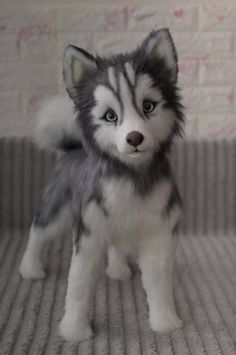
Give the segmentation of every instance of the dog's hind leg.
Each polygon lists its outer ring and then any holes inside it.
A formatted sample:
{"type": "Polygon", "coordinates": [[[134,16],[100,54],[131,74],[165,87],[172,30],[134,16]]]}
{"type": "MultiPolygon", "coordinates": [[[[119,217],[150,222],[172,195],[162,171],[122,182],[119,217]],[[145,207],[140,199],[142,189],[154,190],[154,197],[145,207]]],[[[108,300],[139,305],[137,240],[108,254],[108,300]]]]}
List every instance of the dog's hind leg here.
{"type": "Polygon", "coordinates": [[[19,271],[24,279],[40,279],[45,277],[45,273],[42,261],[42,253],[47,243],[59,236],[62,236],[69,227],[71,221],[70,210],[68,203],[68,199],[62,184],[60,183],[59,179],[55,179],[47,188],[44,193],[40,209],[39,210],[34,219],[30,229],[29,238],[26,250],[22,259],[19,271]]]}
{"type": "Polygon", "coordinates": [[[60,210],[60,211],[56,217],[45,226],[41,226],[35,220],[31,225],[27,247],[22,260],[20,267],[20,273],[24,279],[40,279],[46,276],[42,261],[42,253],[47,243],[51,241],[57,237],[61,236],[65,230],[65,227],[70,217],[67,205],[60,210]]]}

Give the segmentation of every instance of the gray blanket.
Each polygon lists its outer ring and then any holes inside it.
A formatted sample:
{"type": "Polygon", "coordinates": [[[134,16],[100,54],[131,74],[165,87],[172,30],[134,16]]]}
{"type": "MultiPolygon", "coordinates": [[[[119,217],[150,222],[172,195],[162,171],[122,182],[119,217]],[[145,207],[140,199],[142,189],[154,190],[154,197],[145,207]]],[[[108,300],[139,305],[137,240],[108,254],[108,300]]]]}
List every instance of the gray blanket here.
{"type": "Polygon", "coordinates": [[[27,140],[11,139],[0,139],[0,354],[33,354],[82,354],[133,355],[176,354],[180,355],[223,354],[227,355],[236,354],[236,215],[235,167],[236,157],[236,142],[222,142],[176,143],[173,150],[172,162],[185,205],[185,222],[180,233],[175,276],[175,298],[179,315],[185,322],[183,329],[174,331],[170,334],[158,335],[151,331],[148,324],[148,310],[144,292],[140,282],[140,273],[135,269],[132,281],[118,282],[109,280],[104,277],[99,284],[91,308],[91,319],[95,332],[94,338],[84,342],[78,346],[66,343],[58,336],[58,324],[63,312],[67,275],[70,261],[71,241],[70,235],[49,249],[47,261],[48,277],[43,281],[34,282],[21,280],[18,274],[18,266],[27,241],[28,228],[37,205],[40,192],[47,179],[54,164],[55,156],[39,150],[27,140]]]}

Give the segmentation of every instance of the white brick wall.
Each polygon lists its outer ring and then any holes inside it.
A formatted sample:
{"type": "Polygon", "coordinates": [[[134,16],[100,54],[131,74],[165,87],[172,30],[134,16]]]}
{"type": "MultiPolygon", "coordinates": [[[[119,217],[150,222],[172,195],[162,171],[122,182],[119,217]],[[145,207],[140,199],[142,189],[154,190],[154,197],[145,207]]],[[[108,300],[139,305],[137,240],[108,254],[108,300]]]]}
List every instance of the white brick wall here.
{"type": "Polygon", "coordinates": [[[94,53],[114,53],[132,48],[152,29],[162,27],[169,27],[175,40],[179,54],[180,80],[188,116],[187,135],[191,137],[218,138],[226,137],[231,138],[236,136],[236,0],[178,0],[151,0],[147,3],[143,0],[118,1],[98,0],[89,1],[81,0],[42,0],[38,2],[31,0],[8,0],[0,0],[0,135],[28,135],[32,133],[34,115],[40,102],[47,97],[52,96],[64,89],[62,81],[62,55],[65,47],[70,43],[80,46],[94,53]]]}

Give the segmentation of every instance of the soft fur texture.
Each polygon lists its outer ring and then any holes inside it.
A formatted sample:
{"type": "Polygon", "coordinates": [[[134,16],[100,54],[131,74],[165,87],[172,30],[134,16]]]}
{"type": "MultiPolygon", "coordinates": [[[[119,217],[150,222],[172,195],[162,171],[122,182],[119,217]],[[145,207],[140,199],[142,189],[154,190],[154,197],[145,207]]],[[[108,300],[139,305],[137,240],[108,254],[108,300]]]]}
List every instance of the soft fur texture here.
{"type": "Polygon", "coordinates": [[[35,140],[38,145],[43,148],[47,148],[55,150],[60,149],[69,149],[71,145],[71,147],[77,147],[81,134],[76,125],[76,118],[77,114],[75,111],[74,106],[72,100],[68,96],[64,95],[60,95],[46,101],[42,106],[38,113],[36,120],[36,129],[35,140]]]}
{"type": "Polygon", "coordinates": [[[151,327],[156,331],[168,331],[180,326],[182,322],[176,315],[173,297],[173,285],[172,281],[176,243],[176,233],[181,217],[181,201],[168,160],[168,154],[173,138],[181,133],[184,117],[176,84],[178,68],[176,51],[168,29],[163,29],[151,33],[139,48],[130,54],[122,54],[108,58],[95,57],[81,49],[70,45],[66,50],[64,60],[64,78],[68,93],[73,101],[69,102],[63,98],[58,99],[44,108],[43,119],[39,125],[43,134],[44,147],[49,143],[65,152],[60,158],[56,171],[43,196],[41,205],[32,225],[28,245],[19,270],[24,278],[36,278],[45,277],[41,259],[41,253],[46,241],[62,233],[65,225],[64,220],[71,220],[73,235],[73,253],[69,275],[64,317],[61,322],[60,330],[64,338],[74,341],[80,341],[89,337],[92,333],[88,318],[89,300],[99,274],[103,270],[106,251],[108,250],[107,275],[115,279],[124,279],[131,276],[131,269],[127,262],[127,257],[137,262],[142,272],[143,285],[147,294],[151,327]],[[49,123],[48,130],[46,121],[55,118],[49,123]]]}

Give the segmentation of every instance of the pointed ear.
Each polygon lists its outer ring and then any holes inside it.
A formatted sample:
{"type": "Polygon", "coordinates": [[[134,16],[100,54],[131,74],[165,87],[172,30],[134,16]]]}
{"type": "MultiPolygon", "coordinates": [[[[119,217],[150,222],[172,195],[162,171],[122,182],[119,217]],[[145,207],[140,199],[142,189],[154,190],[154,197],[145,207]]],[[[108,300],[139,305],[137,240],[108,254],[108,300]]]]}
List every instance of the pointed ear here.
{"type": "Polygon", "coordinates": [[[73,45],[69,45],[65,50],[64,54],[63,69],[63,75],[65,84],[70,96],[73,96],[75,89],[74,89],[81,77],[84,72],[90,69],[96,68],[96,61],[94,57],[90,54],[84,50],[73,45]]]}
{"type": "Polygon", "coordinates": [[[174,42],[168,28],[164,28],[156,31],[152,31],[144,41],[143,46],[144,50],[145,50],[147,55],[149,55],[153,57],[162,58],[166,61],[167,66],[171,69],[171,78],[175,84],[177,80],[178,68],[178,58],[174,42]]]}

